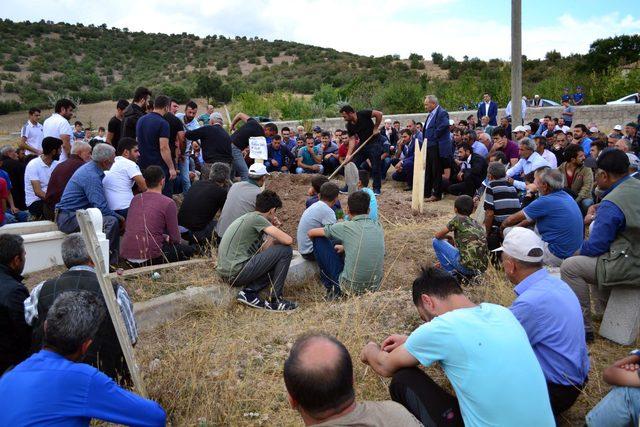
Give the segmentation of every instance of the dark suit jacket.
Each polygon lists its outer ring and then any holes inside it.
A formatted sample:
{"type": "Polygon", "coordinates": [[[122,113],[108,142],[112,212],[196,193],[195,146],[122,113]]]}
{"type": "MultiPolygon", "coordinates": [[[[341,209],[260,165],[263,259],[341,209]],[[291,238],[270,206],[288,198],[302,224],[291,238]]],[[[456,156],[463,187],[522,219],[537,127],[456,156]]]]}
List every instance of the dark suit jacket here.
{"type": "Polygon", "coordinates": [[[435,115],[428,124],[429,115],[425,120],[424,136],[427,140],[427,147],[439,146],[439,156],[442,158],[451,158],[453,154],[453,150],[451,140],[451,134],[449,128],[449,117],[448,112],[439,105],[431,114],[435,114],[435,115]]]}
{"type": "Polygon", "coordinates": [[[482,182],[485,179],[487,170],[487,163],[485,159],[481,156],[475,153],[472,153],[470,161],[470,168],[463,170],[463,175],[464,179],[471,179],[475,187],[479,188],[482,182]]]}
{"type": "MultiPolygon", "coordinates": [[[[283,165],[282,163],[280,166],[285,166],[289,167],[296,159],[294,155],[291,152],[285,145],[281,143],[280,150],[283,165]]],[[[267,160],[269,164],[273,158],[275,150],[270,143],[267,146],[268,154],[268,158],[267,160]]]]}
{"type": "Polygon", "coordinates": [[[487,113],[485,110],[485,102],[481,101],[478,106],[478,110],[477,114],[478,122],[479,124],[481,122],[481,118],[486,115],[490,118],[489,125],[496,126],[497,122],[498,106],[496,102],[492,100],[489,105],[489,110],[487,113]]]}
{"type": "Polygon", "coordinates": [[[392,127],[391,129],[391,133],[390,137],[387,137],[385,129],[383,125],[379,130],[380,134],[387,138],[387,139],[391,146],[395,146],[397,144],[399,137],[398,133],[396,129],[392,127]]]}

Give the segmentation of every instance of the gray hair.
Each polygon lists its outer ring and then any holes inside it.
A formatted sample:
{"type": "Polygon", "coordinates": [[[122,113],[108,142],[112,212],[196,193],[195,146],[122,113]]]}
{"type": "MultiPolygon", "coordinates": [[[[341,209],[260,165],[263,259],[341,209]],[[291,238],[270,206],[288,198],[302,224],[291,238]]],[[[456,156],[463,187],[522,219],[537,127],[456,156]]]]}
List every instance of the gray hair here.
{"type": "Polygon", "coordinates": [[[16,149],[14,146],[10,145],[5,145],[0,148],[0,155],[4,156],[8,154],[9,152],[17,150],[16,149]]]}
{"type": "Polygon", "coordinates": [[[551,191],[555,191],[560,190],[564,188],[564,178],[562,172],[556,169],[552,169],[549,167],[543,167],[536,170],[535,173],[541,181],[545,183],[550,187],[551,191]]]}
{"type": "Polygon", "coordinates": [[[524,138],[523,138],[518,141],[519,145],[523,145],[527,147],[529,149],[534,152],[536,151],[537,146],[536,142],[532,139],[526,137],[524,138]]]}
{"type": "Polygon", "coordinates": [[[468,133],[469,137],[471,142],[474,142],[478,140],[477,134],[475,130],[469,130],[468,133]]]}
{"type": "Polygon", "coordinates": [[[63,261],[66,267],[69,268],[80,265],[86,265],[91,262],[91,258],[87,250],[85,242],[81,234],[79,233],[74,233],[65,237],[65,238],[61,244],[61,253],[63,261]]]}
{"type": "Polygon", "coordinates": [[[498,161],[493,161],[495,162],[490,162],[488,166],[487,173],[489,176],[490,174],[493,179],[501,179],[505,177],[506,175],[506,170],[505,165],[498,161]]]}
{"type": "Polygon", "coordinates": [[[219,183],[225,183],[225,184],[229,183],[230,179],[231,170],[229,165],[225,163],[220,162],[216,162],[211,166],[208,178],[211,181],[219,183]]]}
{"type": "Polygon", "coordinates": [[[94,337],[105,317],[106,309],[103,301],[94,293],[83,290],[65,292],[59,295],[49,310],[46,319],[44,330],[44,346],[53,350],[64,356],[70,355],[78,351],[81,345],[94,337]]]}
{"type": "Polygon", "coordinates": [[[97,163],[102,162],[111,158],[115,156],[115,148],[109,144],[103,143],[99,143],[94,146],[92,153],[92,160],[97,163]]]}
{"type": "Polygon", "coordinates": [[[72,145],[71,150],[71,154],[76,154],[76,155],[80,152],[88,148],[90,152],[91,150],[91,146],[89,143],[82,140],[76,140],[72,145]]]}
{"type": "Polygon", "coordinates": [[[435,102],[433,103],[438,104],[438,98],[434,95],[431,94],[426,96],[426,100],[430,101],[431,102],[435,102]]]}

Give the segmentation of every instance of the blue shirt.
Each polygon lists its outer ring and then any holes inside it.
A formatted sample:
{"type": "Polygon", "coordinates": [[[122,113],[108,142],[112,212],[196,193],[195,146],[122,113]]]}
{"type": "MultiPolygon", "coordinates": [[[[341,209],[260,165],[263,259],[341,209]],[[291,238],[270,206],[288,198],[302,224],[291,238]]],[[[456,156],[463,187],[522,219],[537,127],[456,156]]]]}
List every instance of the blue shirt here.
{"type": "Polygon", "coordinates": [[[458,398],[463,419],[466,426],[505,426],[534,427],[555,426],[546,383],[542,370],[530,345],[525,331],[510,311],[499,305],[483,303],[478,306],[453,310],[437,317],[417,328],[408,338],[404,345],[408,352],[426,367],[436,362],[440,363],[458,398]]]}
{"type": "Polygon", "coordinates": [[[573,93],[573,98],[574,102],[576,105],[581,103],[583,101],[584,97],[584,93],[575,93],[574,95],[573,93]]]}
{"type": "Polygon", "coordinates": [[[584,137],[581,143],[581,145],[583,149],[586,156],[586,157],[590,157],[590,149],[592,141],[590,138],[586,137],[584,137]]]}
{"type": "Polygon", "coordinates": [[[585,339],[583,317],[579,302],[574,292],[565,282],[551,275],[543,268],[528,276],[514,288],[517,297],[510,308],[513,313],[525,330],[547,381],[555,384],[580,386],[586,381],[589,369],[589,358],[585,339]]]}
{"type": "MultiPolygon", "coordinates": [[[[583,242],[580,251],[580,255],[595,257],[599,256],[609,251],[611,243],[615,240],[616,236],[626,228],[626,219],[620,208],[615,204],[608,200],[604,200],[599,204],[593,226],[588,239],[583,242]]],[[[619,180],[601,196],[604,197],[620,184],[631,177],[627,176],[619,180]]]]}
{"type": "Polygon", "coordinates": [[[12,188],[12,185],[9,174],[5,171],[1,169],[0,170],[0,178],[4,179],[6,182],[7,186],[7,190],[9,190],[9,192],[12,188]]]}
{"type": "MultiPolygon", "coordinates": [[[[533,152],[527,159],[521,158],[519,160],[514,166],[508,169],[506,173],[507,177],[515,178],[519,178],[523,175],[526,175],[542,167],[548,167],[550,166],[546,160],[542,156],[536,152],[533,152]]],[[[513,185],[515,188],[522,191],[526,190],[526,185],[524,181],[518,180],[514,180],[513,185]]]]}
{"type": "Polygon", "coordinates": [[[74,212],[79,209],[85,209],[93,207],[100,209],[103,216],[117,216],[115,212],[109,208],[105,195],[102,181],[105,175],[101,168],[94,161],[90,161],[76,170],[67,184],[60,201],[55,207],[62,211],[69,211],[74,212]]]}
{"type": "MultiPolygon", "coordinates": [[[[376,197],[374,191],[367,187],[360,190],[368,194],[370,198],[369,213],[369,218],[374,221],[378,222],[378,210],[376,197]]],[[[348,220],[350,218],[349,215],[345,215],[345,220],[348,220]]]]}
{"type": "Polygon", "coordinates": [[[488,150],[485,145],[481,142],[480,141],[476,141],[472,144],[472,148],[473,152],[485,158],[488,156],[488,150]]]}
{"type": "Polygon", "coordinates": [[[18,365],[0,379],[0,425],[7,426],[45,425],[50,426],[89,426],[92,417],[112,423],[135,426],[164,426],[166,417],[164,410],[155,402],[148,400],[121,388],[107,376],[90,365],[73,362],[56,353],[46,350],[41,350],[18,365]]]}
{"type": "Polygon", "coordinates": [[[539,197],[522,210],[528,220],[536,220],[536,228],[543,241],[548,243],[549,249],[556,257],[563,259],[570,257],[579,249],[582,243],[584,226],[581,211],[574,199],[562,189],[539,197]]]}
{"type": "Polygon", "coordinates": [[[141,171],[152,165],[156,165],[161,167],[166,170],[167,166],[161,155],[159,141],[160,138],[169,138],[170,132],[169,124],[159,113],[151,112],[141,117],[136,124],[136,139],[138,140],[140,156],[138,162],[141,171]]]}

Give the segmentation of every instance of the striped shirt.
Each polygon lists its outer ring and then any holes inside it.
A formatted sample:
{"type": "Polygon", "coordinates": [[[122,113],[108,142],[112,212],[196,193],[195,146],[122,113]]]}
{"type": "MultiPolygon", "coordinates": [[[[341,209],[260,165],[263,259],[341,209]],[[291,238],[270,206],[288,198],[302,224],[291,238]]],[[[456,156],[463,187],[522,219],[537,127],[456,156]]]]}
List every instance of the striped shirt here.
{"type": "Polygon", "coordinates": [[[484,209],[494,211],[494,220],[493,225],[498,226],[510,215],[518,212],[521,208],[517,190],[513,185],[509,184],[505,178],[490,181],[486,189],[485,198],[484,209]]]}

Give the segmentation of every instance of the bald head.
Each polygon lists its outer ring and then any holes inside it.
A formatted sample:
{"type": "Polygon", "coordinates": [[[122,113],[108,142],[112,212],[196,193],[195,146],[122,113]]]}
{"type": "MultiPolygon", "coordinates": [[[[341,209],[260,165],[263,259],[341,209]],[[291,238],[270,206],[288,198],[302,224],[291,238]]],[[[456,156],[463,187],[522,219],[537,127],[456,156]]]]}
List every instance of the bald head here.
{"type": "Polygon", "coordinates": [[[325,334],[310,334],[300,337],[294,344],[284,366],[284,379],[287,390],[291,397],[306,413],[317,418],[325,418],[341,412],[344,408],[352,403],[355,397],[353,386],[353,368],[351,358],[345,346],[334,338],[325,334]]]}

